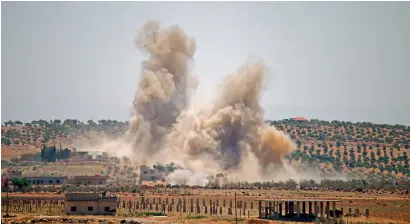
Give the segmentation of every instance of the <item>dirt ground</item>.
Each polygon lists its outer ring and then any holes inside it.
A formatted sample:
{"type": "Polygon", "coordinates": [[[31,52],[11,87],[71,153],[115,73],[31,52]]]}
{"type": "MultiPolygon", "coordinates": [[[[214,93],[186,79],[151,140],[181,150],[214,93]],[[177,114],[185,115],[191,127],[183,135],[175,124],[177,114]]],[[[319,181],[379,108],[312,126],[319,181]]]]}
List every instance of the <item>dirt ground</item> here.
{"type": "MultiPolygon", "coordinates": [[[[342,200],[335,206],[339,209],[343,207],[345,215],[350,207],[352,210],[359,209],[361,214],[368,208],[370,213],[369,217],[362,216],[356,217],[345,217],[344,220],[352,223],[356,222],[389,223],[410,223],[410,195],[387,194],[373,193],[346,192],[326,191],[272,190],[233,190],[221,189],[215,190],[193,189],[162,189],[158,190],[145,190],[145,198],[174,198],[199,199],[201,204],[203,198],[208,204],[210,200],[233,200],[236,192],[237,199],[249,202],[254,201],[254,209],[250,211],[250,218],[256,218],[257,214],[257,205],[256,200],[261,199],[300,199],[304,198],[309,199],[335,199],[342,200]]],[[[232,223],[234,216],[220,217],[190,217],[185,214],[180,215],[172,213],[170,217],[163,218],[143,217],[138,217],[138,220],[143,220],[156,223],[232,223]]],[[[9,195],[12,198],[33,198],[54,199],[65,197],[61,194],[16,194],[14,193],[9,195]]],[[[140,195],[131,193],[123,193],[118,195],[121,201],[136,201],[140,200],[140,195]]],[[[131,219],[128,217],[121,217],[120,213],[115,219],[111,220],[114,223],[123,219],[131,219]]],[[[248,218],[245,216],[240,217],[243,222],[248,218]]],[[[22,213],[17,216],[23,218],[22,213]]],[[[98,217],[92,217],[96,219],[98,223],[98,217]]],[[[4,200],[5,195],[1,194],[4,200]]],[[[248,223],[255,223],[253,221],[248,223]]]]}

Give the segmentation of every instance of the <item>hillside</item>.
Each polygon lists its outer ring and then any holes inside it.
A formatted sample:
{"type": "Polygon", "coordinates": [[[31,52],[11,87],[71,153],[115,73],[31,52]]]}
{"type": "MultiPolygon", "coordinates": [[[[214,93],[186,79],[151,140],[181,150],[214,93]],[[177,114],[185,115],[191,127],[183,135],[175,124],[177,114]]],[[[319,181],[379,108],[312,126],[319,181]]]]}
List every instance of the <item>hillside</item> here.
{"type": "MultiPolygon", "coordinates": [[[[286,158],[293,163],[307,163],[319,168],[324,173],[330,173],[337,171],[363,173],[383,173],[399,177],[404,176],[410,176],[408,155],[410,151],[410,127],[401,125],[374,124],[366,122],[359,122],[355,123],[339,121],[322,121],[313,119],[309,121],[287,119],[276,121],[268,121],[266,122],[289,134],[297,144],[298,149],[286,158]]],[[[18,121],[10,121],[3,123],[1,132],[2,142],[2,162],[9,165],[9,161],[14,161],[22,155],[33,154],[40,151],[40,147],[44,144],[49,145],[60,145],[64,147],[72,147],[74,140],[82,139],[91,140],[100,137],[108,137],[115,138],[124,134],[128,126],[128,122],[121,122],[113,120],[100,120],[96,123],[92,120],[85,122],[67,119],[63,121],[59,120],[48,121],[42,120],[25,123],[18,121]]]]}

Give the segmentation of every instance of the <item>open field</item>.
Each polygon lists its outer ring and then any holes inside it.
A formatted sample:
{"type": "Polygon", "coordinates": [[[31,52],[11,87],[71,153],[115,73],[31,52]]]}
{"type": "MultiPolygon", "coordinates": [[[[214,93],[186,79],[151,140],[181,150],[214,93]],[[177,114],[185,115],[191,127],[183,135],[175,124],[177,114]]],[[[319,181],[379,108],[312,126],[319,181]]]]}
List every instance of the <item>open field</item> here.
{"type": "MultiPolygon", "coordinates": [[[[234,198],[236,192],[238,202],[237,211],[237,216],[241,219],[256,218],[258,214],[258,204],[256,200],[270,198],[281,199],[338,199],[342,201],[336,205],[337,209],[343,208],[346,215],[351,207],[353,213],[357,208],[362,214],[369,208],[370,217],[366,217],[362,215],[358,217],[344,217],[352,222],[380,222],[387,223],[410,222],[410,195],[381,195],[376,193],[366,194],[354,192],[301,191],[279,190],[231,190],[221,189],[215,190],[193,189],[181,189],[177,192],[167,188],[167,194],[163,189],[161,192],[151,191],[146,191],[144,197],[130,193],[123,193],[118,195],[119,199],[117,217],[121,218],[130,217],[136,217],[140,218],[141,214],[149,211],[154,212],[162,210],[161,206],[165,203],[165,213],[169,216],[167,221],[178,220],[186,220],[195,219],[194,221],[201,220],[201,223],[213,222],[224,223],[223,221],[232,222],[235,207],[234,198]],[[181,204],[185,198],[186,204],[186,210],[176,208],[179,200],[181,200],[181,204]],[[217,207],[217,214],[211,214],[210,205],[211,204],[217,207]],[[229,206],[232,206],[232,215],[228,214],[229,206]],[[201,211],[198,213],[196,206],[198,202],[201,211]],[[143,198],[146,203],[144,209],[142,203],[143,198]],[[207,210],[205,214],[205,205],[207,210]],[[172,208],[169,207],[173,204],[172,208]]],[[[56,201],[50,206],[46,201],[42,208],[32,205],[32,212],[10,210],[12,214],[19,214],[19,217],[26,215],[54,215],[63,216],[62,194],[18,194],[12,193],[9,198],[26,200],[30,198],[32,200],[39,200],[39,199],[56,201]]],[[[5,199],[4,193],[1,200],[5,199]]],[[[4,206],[1,211],[4,212],[4,206]]]]}

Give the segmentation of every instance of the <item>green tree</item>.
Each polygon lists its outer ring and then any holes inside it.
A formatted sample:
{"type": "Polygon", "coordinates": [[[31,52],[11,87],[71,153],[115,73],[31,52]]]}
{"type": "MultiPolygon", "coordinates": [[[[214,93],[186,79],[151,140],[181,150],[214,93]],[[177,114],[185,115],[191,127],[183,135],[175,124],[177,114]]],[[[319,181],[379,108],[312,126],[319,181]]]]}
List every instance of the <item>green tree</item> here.
{"type": "Polygon", "coordinates": [[[87,124],[92,127],[98,126],[97,125],[97,123],[90,119],[90,120],[87,121],[87,124]]]}
{"type": "Polygon", "coordinates": [[[7,145],[8,147],[11,143],[11,140],[8,138],[2,137],[1,139],[1,143],[7,145]]]}
{"type": "Polygon", "coordinates": [[[370,162],[373,164],[375,164],[376,161],[375,154],[372,150],[370,157],[370,162]]]}
{"type": "Polygon", "coordinates": [[[25,178],[13,178],[12,181],[13,185],[18,186],[18,187],[20,190],[24,187],[26,187],[30,185],[27,179],[25,178]]]}
{"type": "Polygon", "coordinates": [[[290,189],[295,189],[297,186],[297,182],[295,181],[296,180],[290,179],[286,181],[285,186],[290,189]]]}

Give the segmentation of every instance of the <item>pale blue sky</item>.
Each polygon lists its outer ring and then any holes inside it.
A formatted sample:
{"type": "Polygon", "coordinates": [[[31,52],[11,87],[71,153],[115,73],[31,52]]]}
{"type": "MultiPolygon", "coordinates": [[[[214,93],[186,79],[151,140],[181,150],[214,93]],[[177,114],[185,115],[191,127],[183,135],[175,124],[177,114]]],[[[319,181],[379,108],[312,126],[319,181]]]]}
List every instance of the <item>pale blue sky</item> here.
{"type": "Polygon", "coordinates": [[[245,63],[250,56],[260,57],[268,64],[276,76],[270,87],[263,95],[263,105],[266,119],[279,119],[297,116],[327,120],[362,121],[410,125],[410,2],[244,2],[239,3],[215,2],[53,2],[1,2],[1,66],[2,122],[10,119],[26,121],[35,119],[74,118],[83,120],[94,119],[107,119],[128,120],[139,77],[140,64],[144,56],[135,49],[133,42],[137,27],[149,19],[159,20],[164,26],[179,24],[186,32],[197,39],[197,51],[195,57],[195,73],[200,76],[202,92],[215,93],[215,83],[220,82],[226,74],[232,72],[245,63]]]}

